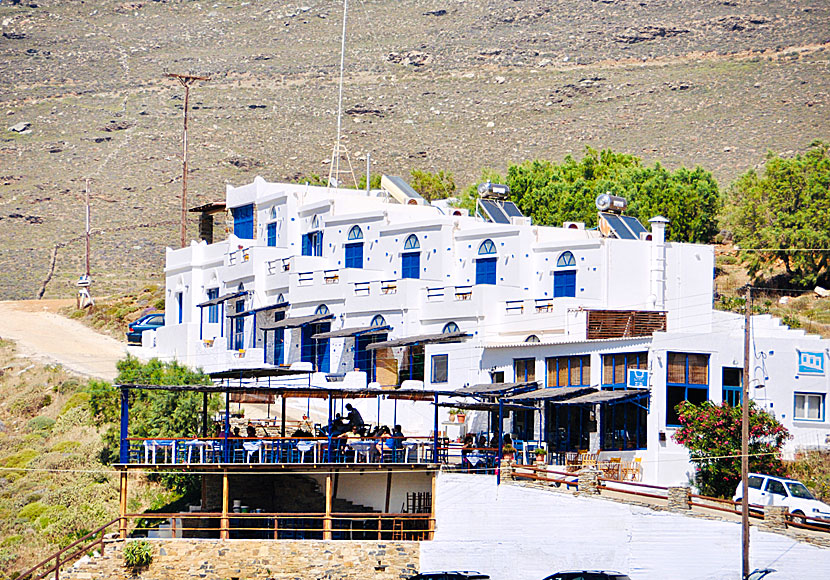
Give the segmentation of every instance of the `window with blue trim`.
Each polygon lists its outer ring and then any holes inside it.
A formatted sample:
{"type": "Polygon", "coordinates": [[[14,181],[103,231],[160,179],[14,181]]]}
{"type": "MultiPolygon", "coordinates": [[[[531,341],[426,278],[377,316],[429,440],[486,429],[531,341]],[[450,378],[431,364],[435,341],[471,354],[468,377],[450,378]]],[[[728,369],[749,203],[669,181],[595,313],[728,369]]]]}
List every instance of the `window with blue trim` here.
{"type": "Polygon", "coordinates": [[[409,250],[420,250],[420,245],[417,237],[413,234],[407,237],[404,246],[404,253],[402,254],[401,273],[401,278],[406,279],[420,279],[420,251],[406,251],[409,250]]]}
{"type": "Polygon", "coordinates": [[[431,383],[448,383],[448,354],[440,354],[431,356],[431,383]]]}
{"type": "MultiPolygon", "coordinates": [[[[268,332],[268,334],[273,333],[272,357],[273,356],[272,364],[276,365],[280,365],[284,363],[284,353],[285,349],[284,345],[285,339],[283,327],[268,332]]],[[[274,315],[274,321],[277,322],[285,318],[285,311],[277,311],[274,315]]]]}
{"type": "Polygon", "coordinates": [[[460,332],[458,325],[452,321],[447,323],[446,323],[442,330],[442,334],[447,334],[460,332]]]}
{"type": "Polygon", "coordinates": [[[411,250],[420,249],[419,241],[417,235],[412,234],[407,237],[404,246],[404,250],[411,250]]]}
{"type": "Polygon", "coordinates": [[[344,264],[346,268],[352,268],[361,269],[363,266],[363,242],[357,242],[355,243],[347,243],[345,246],[345,257],[344,264]]]}
{"type": "MultiPolygon", "coordinates": [[[[219,304],[214,304],[208,307],[208,323],[218,323],[219,319],[219,304]]],[[[207,300],[213,300],[219,297],[219,288],[213,288],[207,290],[207,300]]]]}
{"type": "Polygon", "coordinates": [[[495,285],[497,282],[497,257],[494,256],[497,252],[496,248],[492,240],[488,239],[481,243],[478,252],[478,256],[491,256],[493,257],[481,257],[475,260],[476,266],[476,284],[488,284],[495,285]]]}
{"type": "Polygon", "coordinates": [[[272,222],[267,224],[267,246],[274,247],[276,246],[277,234],[277,222],[272,222]]]}
{"type": "Polygon", "coordinates": [[[254,204],[250,204],[231,209],[234,221],[234,235],[239,238],[244,239],[254,239],[254,204]]]}
{"type": "MultiPolygon", "coordinates": [[[[301,361],[312,363],[315,371],[322,372],[329,372],[330,368],[329,353],[329,349],[330,339],[316,339],[312,338],[314,335],[331,331],[331,324],[329,321],[325,321],[303,326],[301,330],[301,361]]],[[[328,307],[323,304],[316,309],[315,314],[320,315],[330,314],[328,307]]]]}
{"type": "Polygon", "coordinates": [[[386,326],[387,324],[384,317],[383,316],[378,314],[379,315],[375,315],[371,321],[370,326],[373,327],[379,327],[386,326]]]}
{"type": "Polygon", "coordinates": [[[627,389],[627,369],[647,369],[647,364],[648,352],[633,352],[631,353],[616,353],[603,356],[602,389],[627,389]]]}
{"type": "Polygon", "coordinates": [[[178,324],[183,324],[183,292],[177,292],[176,295],[177,308],[178,324]]]}
{"type": "Polygon", "coordinates": [[[670,426],[679,426],[679,416],[675,406],[684,401],[688,401],[696,405],[708,400],[709,372],[709,354],[704,354],[668,352],[667,357],[668,361],[667,365],[666,396],[667,401],[666,412],[666,424],[670,426]]]}
{"type": "Polygon", "coordinates": [[[302,255],[307,256],[323,256],[323,231],[313,231],[303,235],[302,240],[302,255]]]}
{"type": "Polygon", "coordinates": [[[550,357],[546,358],[547,380],[547,387],[582,386],[590,386],[590,355],[580,355],[578,356],[570,356],[550,357]]]}
{"type": "MultiPolygon", "coordinates": [[[[233,350],[240,350],[244,349],[244,338],[245,316],[237,316],[232,319],[231,329],[232,327],[231,345],[233,350]]],[[[245,302],[244,298],[235,302],[235,313],[239,314],[245,310],[245,302]]]]}
{"type": "Polygon", "coordinates": [[[600,405],[601,413],[602,434],[600,444],[600,450],[616,451],[642,449],[647,449],[646,437],[647,433],[647,409],[648,397],[644,396],[636,400],[600,405]]]}
{"type": "Polygon", "coordinates": [[[823,422],[825,419],[825,395],[822,393],[804,393],[798,392],[794,394],[794,419],[801,421],[810,421],[823,422]]]}
{"type": "Polygon", "coordinates": [[[524,358],[522,359],[514,359],[514,378],[515,382],[528,382],[535,381],[535,366],[536,362],[535,358],[524,358]]]}
{"type": "Polygon", "coordinates": [[[558,258],[556,265],[558,267],[576,267],[576,262],[574,256],[570,251],[563,252],[558,258]]]}
{"type": "Polygon", "coordinates": [[[742,401],[742,387],[743,369],[734,367],[722,367],[722,401],[731,406],[740,406],[742,401]]]}

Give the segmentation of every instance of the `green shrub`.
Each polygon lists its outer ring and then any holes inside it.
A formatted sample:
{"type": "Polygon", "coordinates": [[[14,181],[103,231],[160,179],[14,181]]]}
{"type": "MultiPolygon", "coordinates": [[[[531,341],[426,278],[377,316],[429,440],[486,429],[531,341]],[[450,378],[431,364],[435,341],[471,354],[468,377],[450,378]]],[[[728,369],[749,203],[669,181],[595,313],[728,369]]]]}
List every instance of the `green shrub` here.
{"type": "Polygon", "coordinates": [[[43,416],[39,416],[32,419],[27,422],[27,429],[31,432],[49,432],[55,424],[55,420],[49,417],[43,416]]]}
{"type": "Polygon", "coordinates": [[[2,462],[2,466],[10,468],[20,468],[25,467],[34,459],[38,456],[38,452],[33,449],[24,449],[17,453],[6,457],[2,462]]]}
{"type": "Polygon", "coordinates": [[[163,311],[165,307],[165,300],[166,299],[162,298],[157,300],[156,301],[153,306],[156,310],[163,311]]]}
{"type": "Polygon", "coordinates": [[[39,501],[35,501],[24,506],[19,512],[19,518],[26,520],[36,520],[47,510],[47,506],[39,501]]]}
{"type": "Polygon", "coordinates": [[[135,540],[126,544],[123,551],[125,566],[132,568],[137,568],[150,565],[153,559],[151,544],[145,540],[135,540]]]}
{"type": "Polygon", "coordinates": [[[57,393],[64,394],[62,393],[76,392],[80,387],[80,383],[76,378],[71,378],[61,382],[54,386],[53,390],[57,393]]]}
{"type": "Polygon", "coordinates": [[[83,406],[87,404],[90,398],[90,394],[86,392],[76,392],[70,397],[64,405],[60,412],[60,416],[61,415],[77,407],[83,406]]]}
{"type": "Polygon", "coordinates": [[[62,453],[68,453],[73,451],[81,447],[81,443],[77,441],[63,441],[56,444],[51,448],[51,452],[62,453]]]}

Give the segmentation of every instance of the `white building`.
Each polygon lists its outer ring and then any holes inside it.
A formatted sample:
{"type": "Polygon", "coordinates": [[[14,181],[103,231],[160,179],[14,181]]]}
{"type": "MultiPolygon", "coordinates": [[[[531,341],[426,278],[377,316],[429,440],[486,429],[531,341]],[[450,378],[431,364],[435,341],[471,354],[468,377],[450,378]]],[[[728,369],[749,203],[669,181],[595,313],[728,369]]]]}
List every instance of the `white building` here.
{"type": "MultiPolygon", "coordinates": [[[[249,185],[227,188],[226,207],[233,217],[233,231],[225,241],[166,251],[167,325],[143,339],[157,354],[208,370],[293,364],[313,368],[312,383],[402,385],[444,390],[494,382],[521,383],[536,381],[541,388],[577,387],[569,398],[546,402],[544,414],[515,410],[505,421],[515,438],[537,438],[547,432],[548,446],[556,450],[601,449],[614,456],[641,457],[646,480],[683,484],[692,472],[684,449],[672,441],[674,405],[681,400],[739,401],[743,355],[743,318],[712,309],[714,254],[712,246],[664,242],[665,219],[652,218],[652,233],[610,214],[598,231],[575,222],[559,227],[534,226],[512,206],[494,201],[480,211],[487,219],[442,205],[430,205],[397,180],[384,178],[385,190],[371,192],[271,183],[258,177],[249,185]],[[648,390],[599,395],[595,391],[627,389],[629,368],[648,390]]],[[[830,430],[825,411],[829,377],[826,366],[830,342],[784,327],[768,316],[753,318],[750,395],[777,416],[795,436],[791,447],[825,445],[830,430]]],[[[466,426],[476,431],[488,428],[482,412],[466,426]]]]}

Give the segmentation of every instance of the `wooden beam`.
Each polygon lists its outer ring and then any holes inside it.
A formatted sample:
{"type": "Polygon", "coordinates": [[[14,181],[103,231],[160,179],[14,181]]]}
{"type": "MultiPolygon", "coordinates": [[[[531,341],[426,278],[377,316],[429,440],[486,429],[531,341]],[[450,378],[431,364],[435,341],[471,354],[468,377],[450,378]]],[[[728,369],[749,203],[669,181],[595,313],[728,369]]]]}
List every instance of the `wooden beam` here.
{"type": "Polygon", "coordinates": [[[326,475],[325,500],[325,514],[324,521],[323,540],[331,540],[332,538],[332,477],[330,473],[326,475]]]}
{"type": "Polygon", "coordinates": [[[123,468],[120,472],[120,504],[119,511],[120,509],[119,533],[121,539],[127,539],[127,521],[126,517],[127,509],[127,471],[123,468]]]}
{"type": "Polygon", "coordinates": [[[385,505],[385,513],[389,513],[392,481],[392,474],[391,470],[387,472],[386,486],[385,505]]]}
{"type": "Polygon", "coordinates": [[[429,530],[428,539],[433,541],[434,537],[435,528],[436,506],[437,471],[433,471],[431,485],[431,492],[429,530]]]}
{"type": "Polygon", "coordinates": [[[220,539],[226,540],[229,539],[229,521],[228,517],[229,493],[229,487],[228,472],[226,468],[223,472],[222,503],[222,511],[220,525],[220,539]]]}

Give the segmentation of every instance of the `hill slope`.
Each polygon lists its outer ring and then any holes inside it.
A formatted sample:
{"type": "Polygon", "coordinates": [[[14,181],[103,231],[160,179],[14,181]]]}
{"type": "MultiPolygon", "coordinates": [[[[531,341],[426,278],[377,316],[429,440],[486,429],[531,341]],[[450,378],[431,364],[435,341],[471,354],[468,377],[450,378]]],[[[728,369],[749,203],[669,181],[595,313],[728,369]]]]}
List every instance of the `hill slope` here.
{"type": "MultiPolygon", "coordinates": [[[[828,138],[830,6],[822,0],[657,0],[647,3],[630,0],[487,1],[367,0],[350,6],[344,101],[344,134],[353,162],[361,173],[370,152],[374,171],[408,176],[409,169],[452,171],[459,186],[474,181],[483,167],[501,168],[528,158],[560,159],[587,146],[609,147],[673,165],[704,165],[724,183],[762,161],[767,149],[785,152],[803,148],[814,138],[828,138]]],[[[56,243],[55,275],[46,287],[46,296],[70,296],[82,268],[83,192],[85,178],[92,178],[93,228],[106,230],[93,240],[93,272],[97,294],[137,287],[160,275],[166,245],[177,245],[181,184],[180,146],[183,88],[163,76],[164,71],[208,74],[213,78],[191,92],[189,205],[222,198],[224,183],[241,184],[260,174],[268,180],[295,179],[314,173],[328,175],[327,160],[334,145],[342,3],[317,1],[303,6],[281,2],[68,0],[0,4],[0,195],[0,295],[5,298],[34,297],[49,276],[56,243]],[[22,123],[28,132],[6,130],[22,123]]]]}

